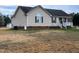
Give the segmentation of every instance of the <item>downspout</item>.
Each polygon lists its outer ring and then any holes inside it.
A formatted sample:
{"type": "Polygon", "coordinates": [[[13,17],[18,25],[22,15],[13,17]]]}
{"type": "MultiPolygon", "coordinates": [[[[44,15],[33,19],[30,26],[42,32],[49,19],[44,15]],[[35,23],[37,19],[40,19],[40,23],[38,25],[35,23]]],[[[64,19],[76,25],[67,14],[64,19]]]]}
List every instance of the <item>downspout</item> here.
{"type": "Polygon", "coordinates": [[[28,15],[24,14],[25,15],[26,25],[24,26],[24,30],[27,30],[27,16],[28,15]]]}

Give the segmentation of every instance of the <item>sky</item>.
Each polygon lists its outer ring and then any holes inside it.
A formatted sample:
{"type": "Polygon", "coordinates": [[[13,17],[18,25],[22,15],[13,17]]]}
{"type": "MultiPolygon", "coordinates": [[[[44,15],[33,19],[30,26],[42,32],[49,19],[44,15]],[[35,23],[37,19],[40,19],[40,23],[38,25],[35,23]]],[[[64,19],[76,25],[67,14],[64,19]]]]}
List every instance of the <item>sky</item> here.
{"type": "MultiPolygon", "coordinates": [[[[67,13],[74,13],[72,12],[76,13],[79,12],[79,5],[42,5],[42,7],[52,9],[56,9],[65,11],[67,13]]],[[[18,6],[0,6],[0,12],[4,15],[13,15],[17,7],[18,6]]],[[[30,7],[34,7],[36,5],[29,5],[30,7]]]]}

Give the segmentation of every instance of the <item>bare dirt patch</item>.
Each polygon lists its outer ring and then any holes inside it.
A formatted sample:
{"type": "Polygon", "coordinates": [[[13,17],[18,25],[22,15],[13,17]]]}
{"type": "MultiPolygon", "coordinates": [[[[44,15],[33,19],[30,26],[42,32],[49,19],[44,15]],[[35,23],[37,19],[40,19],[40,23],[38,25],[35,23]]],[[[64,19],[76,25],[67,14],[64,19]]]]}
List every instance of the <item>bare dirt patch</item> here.
{"type": "Polygon", "coordinates": [[[51,52],[49,53],[56,52],[79,52],[79,32],[67,32],[63,30],[43,30],[32,33],[30,33],[26,31],[24,31],[20,30],[22,31],[15,30],[17,31],[12,30],[8,31],[6,30],[2,30],[1,28],[0,33],[0,52],[10,52],[8,53],[13,52],[18,52],[16,53],[25,52],[23,53],[27,52],[31,53],[34,52],[38,53],[39,52],[48,52],[46,53],[51,52]]]}

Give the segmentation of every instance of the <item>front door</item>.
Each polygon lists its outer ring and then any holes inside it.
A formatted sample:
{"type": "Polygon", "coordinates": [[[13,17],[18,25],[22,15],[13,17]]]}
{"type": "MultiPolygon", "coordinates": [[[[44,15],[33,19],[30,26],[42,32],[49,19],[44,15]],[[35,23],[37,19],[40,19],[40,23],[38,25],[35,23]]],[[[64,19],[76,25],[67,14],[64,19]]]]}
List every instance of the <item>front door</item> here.
{"type": "Polygon", "coordinates": [[[62,25],[63,21],[62,23],[62,18],[59,18],[59,21],[62,25]]]}
{"type": "Polygon", "coordinates": [[[63,22],[61,17],[60,16],[59,21],[61,25],[62,26],[63,26],[63,22]]]}

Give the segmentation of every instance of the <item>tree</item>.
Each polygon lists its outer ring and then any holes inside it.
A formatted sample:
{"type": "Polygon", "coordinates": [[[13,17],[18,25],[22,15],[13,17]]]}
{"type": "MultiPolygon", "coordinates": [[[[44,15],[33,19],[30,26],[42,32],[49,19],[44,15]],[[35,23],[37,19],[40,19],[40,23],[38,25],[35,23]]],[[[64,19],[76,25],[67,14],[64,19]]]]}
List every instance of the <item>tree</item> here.
{"type": "Polygon", "coordinates": [[[79,26],[79,13],[78,13],[74,15],[73,18],[73,25],[75,26],[79,26]]]}
{"type": "Polygon", "coordinates": [[[11,20],[8,15],[6,16],[4,16],[5,26],[10,23],[11,23],[11,20]]]}
{"type": "Polygon", "coordinates": [[[0,13],[0,26],[4,26],[4,22],[5,23],[3,15],[0,13]]]}

